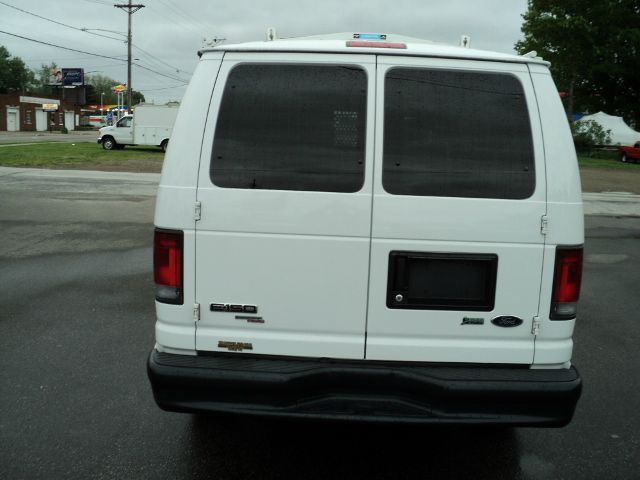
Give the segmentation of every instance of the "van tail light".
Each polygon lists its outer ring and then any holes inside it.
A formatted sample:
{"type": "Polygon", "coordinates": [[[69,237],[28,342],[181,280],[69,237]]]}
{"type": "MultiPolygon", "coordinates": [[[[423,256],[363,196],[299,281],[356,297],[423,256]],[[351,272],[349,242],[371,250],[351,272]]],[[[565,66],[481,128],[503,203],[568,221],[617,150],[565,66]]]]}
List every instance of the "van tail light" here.
{"type": "Polygon", "coordinates": [[[157,301],[165,303],[176,304],[183,304],[183,231],[160,229],[156,228],[154,234],[154,267],[155,297],[157,301]]]}
{"type": "Polygon", "coordinates": [[[581,245],[580,247],[557,247],[556,252],[551,306],[550,315],[550,319],[555,320],[561,320],[572,319],[576,317],[577,305],[580,291],[581,283],[583,259],[583,249],[581,245]]]}

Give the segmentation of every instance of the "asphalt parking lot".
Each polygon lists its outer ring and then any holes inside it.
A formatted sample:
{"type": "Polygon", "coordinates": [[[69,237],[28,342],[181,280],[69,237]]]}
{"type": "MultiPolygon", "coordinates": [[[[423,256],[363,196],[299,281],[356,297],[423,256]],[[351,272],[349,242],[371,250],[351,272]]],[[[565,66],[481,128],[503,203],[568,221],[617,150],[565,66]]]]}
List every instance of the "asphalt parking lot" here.
{"type": "Polygon", "coordinates": [[[640,217],[620,209],[632,202],[596,197],[592,214],[586,218],[585,270],[573,359],[584,379],[584,390],[573,423],[562,429],[415,428],[198,417],[160,411],[154,404],[145,371],[146,357],[153,345],[154,308],[151,269],[152,221],[157,174],[141,174],[32,171],[22,174],[12,169],[0,169],[0,228],[3,233],[0,254],[0,479],[243,478],[342,478],[605,479],[640,479],[640,358],[638,321],[640,308],[640,217]]]}

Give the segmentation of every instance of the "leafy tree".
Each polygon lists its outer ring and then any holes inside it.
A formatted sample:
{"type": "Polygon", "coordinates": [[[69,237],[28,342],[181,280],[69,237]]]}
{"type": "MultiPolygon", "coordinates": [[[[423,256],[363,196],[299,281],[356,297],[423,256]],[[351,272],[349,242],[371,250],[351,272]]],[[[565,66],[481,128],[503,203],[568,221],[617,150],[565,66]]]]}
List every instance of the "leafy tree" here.
{"type": "Polygon", "coordinates": [[[100,102],[100,96],[93,85],[85,81],[85,95],[86,103],[89,104],[99,104],[100,102]]]}
{"type": "MultiPolygon", "coordinates": [[[[85,81],[87,85],[87,103],[92,104],[100,104],[101,97],[101,93],[104,93],[103,100],[104,104],[117,104],[117,95],[112,92],[111,88],[121,83],[105,75],[97,74],[91,74],[93,75],[88,75],[85,81]]],[[[140,92],[133,90],[132,95],[132,99],[134,106],[135,104],[146,101],[144,95],[140,92]]],[[[126,94],[125,96],[125,103],[126,101],[126,94]]]]}
{"type": "Polygon", "coordinates": [[[19,92],[25,92],[30,88],[34,80],[34,76],[32,71],[28,69],[20,57],[13,57],[5,47],[0,45],[0,93],[19,92]]]}
{"type": "MultiPolygon", "coordinates": [[[[19,57],[12,57],[10,53],[4,46],[0,45],[0,93],[19,92],[29,92],[46,95],[57,94],[49,85],[50,70],[58,68],[56,62],[41,65],[40,69],[30,70],[19,57]]],[[[104,92],[104,104],[117,104],[117,96],[110,88],[121,83],[105,75],[94,74],[86,77],[86,103],[99,104],[102,92],[104,92]]],[[[146,101],[144,96],[141,92],[133,90],[132,95],[134,105],[146,101]]]]}
{"type": "Polygon", "coordinates": [[[524,39],[516,43],[515,48],[521,54],[534,50],[551,63],[551,69],[559,89],[568,93],[566,103],[567,112],[578,110],[602,110],[608,113],[622,115],[628,121],[640,126],[640,77],[637,73],[640,50],[640,2],[636,0],[564,0],[560,2],[553,0],[529,0],[522,27],[524,39]]]}
{"type": "Polygon", "coordinates": [[[145,98],[143,94],[139,91],[133,90],[132,93],[132,102],[134,106],[138,104],[138,103],[142,103],[145,102],[145,98]]]}
{"type": "Polygon", "coordinates": [[[111,88],[120,83],[105,75],[97,74],[92,74],[85,77],[85,82],[87,85],[92,87],[91,92],[87,91],[87,103],[100,104],[101,93],[105,93],[103,99],[104,104],[117,104],[117,98],[116,94],[112,92],[111,88]]]}
{"type": "Polygon", "coordinates": [[[48,92],[52,89],[49,85],[49,79],[51,71],[60,68],[54,61],[49,64],[41,64],[40,68],[34,71],[36,88],[40,91],[44,92],[48,92]]]}
{"type": "Polygon", "coordinates": [[[611,143],[610,129],[605,130],[600,124],[593,120],[582,120],[572,124],[571,127],[575,146],[578,151],[582,152],[591,150],[597,146],[607,145],[611,143]]]}

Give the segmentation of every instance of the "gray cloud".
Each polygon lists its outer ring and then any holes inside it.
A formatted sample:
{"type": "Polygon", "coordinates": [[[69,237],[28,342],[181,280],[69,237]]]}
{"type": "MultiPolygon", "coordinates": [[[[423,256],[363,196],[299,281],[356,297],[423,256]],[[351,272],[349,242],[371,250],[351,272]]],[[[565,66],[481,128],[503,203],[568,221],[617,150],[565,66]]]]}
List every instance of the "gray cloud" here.
{"type": "MultiPolygon", "coordinates": [[[[205,37],[227,38],[226,44],[264,39],[267,27],[276,27],[279,36],[288,37],[340,32],[369,32],[394,33],[427,39],[442,43],[457,44],[461,34],[471,35],[473,48],[511,53],[515,42],[520,38],[521,15],[526,11],[526,0],[499,0],[484,2],[456,0],[441,2],[411,0],[347,2],[334,0],[312,1],[251,1],[141,0],[147,6],[133,15],[133,43],[161,61],[157,60],[134,48],[136,62],[165,75],[186,80],[197,64],[196,53],[205,37]]],[[[84,51],[126,59],[126,44],[121,40],[106,39],[51,23],[0,4],[0,30],[84,51]]],[[[105,29],[125,33],[127,26],[127,15],[107,0],[58,0],[54,2],[39,0],[1,0],[7,3],[50,19],[81,28],[105,29]]],[[[126,62],[94,57],[54,48],[1,34],[0,41],[12,54],[20,57],[32,68],[54,61],[61,67],[83,67],[87,71],[98,71],[119,81],[126,82],[126,62]]],[[[139,68],[133,67],[133,88],[143,91],[148,100],[159,102],[182,98],[184,86],[168,88],[182,83],[139,68]]],[[[97,31],[102,34],[120,38],[119,34],[97,31]]]]}

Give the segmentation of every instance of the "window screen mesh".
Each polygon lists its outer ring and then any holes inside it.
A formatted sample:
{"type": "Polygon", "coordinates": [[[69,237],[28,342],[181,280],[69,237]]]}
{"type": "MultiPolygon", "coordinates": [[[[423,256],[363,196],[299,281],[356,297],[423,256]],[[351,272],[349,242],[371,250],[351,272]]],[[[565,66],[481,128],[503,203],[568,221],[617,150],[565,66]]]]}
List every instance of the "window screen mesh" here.
{"type": "Polygon", "coordinates": [[[383,185],[388,193],[403,195],[519,199],[530,198],[535,188],[534,159],[529,115],[522,86],[515,76],[506,74],[481,73],[466,71],[398,68],[388,71],[385,81],[383,185]]]}
{"type": "Polygon", "coordinates": [[[219,187],[340,192],[354,192],[361,189],[364,179],[367,78],[365,72],[359,68],[340,66],[243,64],[235,67],[228,77],[220,107],[215,134],[210,171],[212,182],[219,187]]]}

